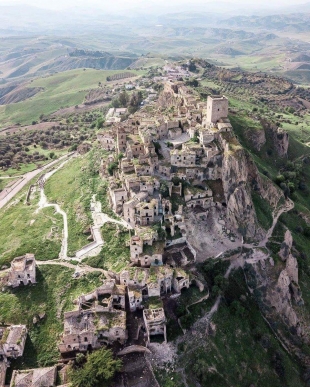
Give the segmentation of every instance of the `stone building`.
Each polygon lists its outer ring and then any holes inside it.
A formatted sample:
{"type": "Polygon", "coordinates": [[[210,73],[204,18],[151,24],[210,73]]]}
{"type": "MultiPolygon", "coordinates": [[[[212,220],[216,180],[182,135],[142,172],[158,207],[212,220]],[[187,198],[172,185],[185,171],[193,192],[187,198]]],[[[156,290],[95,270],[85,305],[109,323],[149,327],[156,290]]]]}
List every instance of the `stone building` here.
{"type": "Polygon", "coordinates": [[[179,268],[178,268],[174,270],[173,282],[173,286],[174,290],[178,293],[181,293],[181,290],[185,288],[188,289],[190,285],[190,281],[189,276],[185,271],[179,268]]]}
{"type": "Polygon", "coordinates": [[[139,309],[143,309],[143,297],[141,289],[132,286],[128,286],[127,289],[128,292],[129,306],[131,312],[134,312],[139,309]]]}
{"type": "Polygon", "coordinates": [[[205,190],[195,187],[191,186],[193,187],[187,187],[184,192],[185,202],[186,202],[186,206],[192,208],[196,206],[202,206],[200,207],[206,208],[210,207],[210,206],[213,201],[212,193],[211,189],[205,190]]]}
{"type": "Polygon", "coordinates": [[[6,372],[9,365],[8,365],[7,361],[3,359],[0,351],[0,387],[4,387],[5,386],[6,372]]]}
{"type": "Polygon", "coordinates": [[[148,344],[149,343],[151,342],[151,336],[159,335],[163,335],[164,337],[164,342],[168,341],[167,340],[166,333],[166,319],[164,309],[161,307],[156,307],[155,305],[154,309],[152,306],[148,309],[143,310],[143,317],[146,330],[148,344]]]}
{"type": "Polygon", "coordinates": [[[115,135],[113,131],[111,130],[108,131],[100,132],[97,134],[97,138],[101,145],[104,150],[106,150],[110,151],[115,150],[115,135]]]}
{"type": "Polygon", "coordinates": [[[56,386],[57,369],[56,365],[52,367],[40,368],[36,369],[22,370],[14,370],[13,373],[10,385],[10,387],[52,387],[56,386]]]}
{"type": "Polygon", "coordinates": [[[209,129],[205,128],[201,128],[199,131],[199,140],[201,145],[206,145],[214,141],[215,138],[214,131],[212,131],[209,129]]]}
{"type": "Polygon", "coordinates": [[[10,365],[10,358],[15,359],[22,356],[24,351],[27,334],[27,329],[25,325],[13,325],[8,327],[0,327],[0,387],[4,387],[5,383],[6,373],[7,369],[10,365]]]}
{"type": "Polygon", "coordinates": [[[224,96],[208,96],[207,101],[207,108],[206,123],[209,124],[215,124],[222,118],[227,118],[228,116],[228,99],[224,96]]]}
{"type": "Polygon", "coordinates": [[[132,262],[138,262],[139,258],[139,257],[143,252],[143,239],[136,235],[130,238],[130,258],[132,262]]]}
{"type": "Polygon", "coordinates": [[[58,347],[60,352],[63,353],[74,351],[79,351],[84,352],[117,342],[124,344],[128,338],[126,326],[126,312],[119,310],[112,310],[106,311],[104,307],[98,306],[90,309],[73,311],[64,313],[64,332],[60,343],[58,347]]]}
{"type": "Polygon", "coordinates": [[[108,310],[112,310],[114,308],[125,310],[125,298],[126,290],[124,286],[120,285],[116,285],[115,280],[111,279],[112,280],[105,280],[101,286],[96,289],[92,292],[85,295],[79,296],[76,302],[80,308],[87,307],[89,308],[95,304],[104,307],[108,310]]]}
{"type": "Polygon", "coordinates": [[[183,149],[181,150],[174,150],[170,152],[171,158],[171,165],[173,166],[180,167],[184,167],[195,166],[196,162],[196,153],[193,151],[188,151],[183,149]]]}
{"type": "Polygon", "coordinates": [[[1,339],[0,344],[0,355],[2,352],[4,357],[10,358],[14,358],[21,357],[24,351],[27,334],[27,329],[25,325],[14,325],[4,328],[0,328],[0,335],[1,339]]]}
{"type": "Polygon", "coordinates": [[[125,153],[126,149],[126,132],[124,128],[122,127],[118,127],[117,130],[117,139],[116,141],[118,153],[125,153]]]}
{"type": "Polygon", "coordinates": [[[110,187],[109,191],[112,207],[114,212],[118,214],[121,214],[123,211],[123,206],[126,201],[127,201],[128,197],[128,196],[127,192],[125,188],[117,188],[113,189],[110,187]]]}
{"type": "Polygon", "coordinates": [[[26,285],[36,283],[36,267],[35,256],[32,254],[27,254],[24,256],[18,257],[14,259],[11,263],[11,267],[9,276],[9,280],[8,284],[13,287],[17,287],[21,285],[26,285]]]}

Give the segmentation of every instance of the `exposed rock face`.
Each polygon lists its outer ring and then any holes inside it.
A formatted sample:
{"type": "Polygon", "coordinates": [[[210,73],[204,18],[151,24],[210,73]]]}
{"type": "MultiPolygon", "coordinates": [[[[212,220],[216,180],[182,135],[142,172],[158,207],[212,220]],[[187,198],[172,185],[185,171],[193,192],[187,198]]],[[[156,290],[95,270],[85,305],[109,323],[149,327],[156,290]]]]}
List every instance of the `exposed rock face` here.
{"type": "Polygon", "coordinates": [[[280,274],[276,286],[268,289],[266,298],[276,310],[287,322],[290,327],[295,327],[297,328],[299,321],[295,312],[292,306],[291,300],[292,300],[290,289],[291,280],[285,268],[280,274]]]}
{"type": "Polygon", "coordinates": [[[225,152],[223,160],[222,177],[224,192],[226,198],[227,210],[227,217],[228,227],[238,230],[239,233],[245,237],[254,238],[261,235],[261,230],[257,223],[256,215],[251,196],[251,188],[248,183],[248,178],[249,174],[245,152],[242,148],[233,153],[225,152]]]}
{"type": "Polygon", "coordinates": [[[182,104],[182,100],[178,94],[178,89],[176,85],[172,85],[175,87],[171,87],[171,85],[169,85],[165,84],[163,92],[159,95],[158,102],[157,102],[160,107],[174,106],[178,106],[182,104]]]}
{"type": "Polygon", "coordinates": [[[273,131],[273,132],[276,148],[279,156],[282,157],[287,156],[287,154],[289,143],[289,137],[288,133],[280,128],[276,128],[278,129],[273,131]]]}
{"type": "Polygon", "coordinates": [[[187,213],[185,219],[185,224],[187,232],[187,239],[191,246],[196,250],[197,254],[196,258],[198,262],[202,262],[211,257],[214,257],[223,252],[229,250],[233,250],[239,247],[241,242],[239,239],[228,236],[228,231],[223,233],[223,227],[221,219],[225,219],[226,208],[220,206],[216,206],[211,208],[209,212],[204,214],[203,218],[200,218],[192,212],[187,213]]]}
{"type": "MultiPolygon", "coordinates": [[[[260,176],[256,167],[249,155],[239,144],[234,136],[225,134],[220,139],[221,146],[225,149],[222,164],[222,177],[224,192],[226,198],[228,227],[238,231],[244,238],[258,239],[263,237],[264,232],[258,224],[254,206],[252,200],[251,191],[253,187],[253,180],[255,183],[256,189],[260,191],[260,176]],[[230,150],[232,141],[235,145],[233,151],[230,150]]],[[[272,186],[272,182],[268,181],[268,184],[272,186]]]]}
{"type": "Polygon", "coordinates": [[[260,151],[262,146],[266,143],[266,140],[265,131],[259,128],[248,128],[246,132],[246,136],[251,145],[255,150],[260,151]]]}
{"type": "Polygon", "coordinates": [[[256,263],[253,264],[255,280],[255,288],[260,289],[260,293],[263,289],[262,299],[265,305],[270,306],[276,311],[278,317],[291,328],[295,328],[297,334],[301,336],[303,332],[299,317],[294,309],[294,304],[302,305],[303,303],[301,292],[298,282],[298,266],[297,259],[292,255],[291,250],[293,241],[290,231],[286,231],[285,238],[279,254],[283,262],[284,267],[280,268],[275,267],[268,263],[267,256],[264,265],[256,263]]]}
{"type": "Polygon", "coordinates": [[[289,230],[287,230],[285,234],[285,238],[281,246],[281,249],[279,253],[280,256],[283,261],[286,261],[289,256],[293,241],[292,236],[289,230]]]}
{"type": "Polygon", "coordinates": [[[270,135],[274,145],[277,153],[279,157],[283,157],[287,156],[288,149],[289,143],[289,136],[287,132],[280,128],[276,125],[268,122],[264,120],[262,120],[262,124],[265,130],[266,130],[266,134],[270,135]]]}

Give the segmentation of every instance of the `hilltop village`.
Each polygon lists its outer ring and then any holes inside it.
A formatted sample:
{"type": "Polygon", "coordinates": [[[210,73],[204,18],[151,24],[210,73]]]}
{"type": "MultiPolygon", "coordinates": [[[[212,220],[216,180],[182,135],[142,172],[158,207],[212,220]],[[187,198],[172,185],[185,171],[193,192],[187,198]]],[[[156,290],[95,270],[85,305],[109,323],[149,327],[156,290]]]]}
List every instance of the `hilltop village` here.
{"type": "MultiPolygon", "coordinates": [[[[188,240],[184,216],[187,210],[193,211],[199,219],[206,220],[210,209],[215,208],[221,213],[225,207],[221,195],[216,195],[208,181],[215,181],[221,177],[220,155],[226,147],[224,134],[231,135],[232,128],[228,118],[228,99],[224,96],[211,96],[204,103],[183,82],[169,80],[164,83],[163,92],[155,99],[153,95],[148,104],[123,122],[119,117],[126,111],[121,109],[110,109],[107,118],[108,127],[98,133],[98,140],[104,150],[110,151],[109,157],[102,161],[100,174],[109,182],[109,199],[114,212],[125,221],[132,235],[126,247],[129,251],[128,267],[119,273],[108,272],[102,285],[88,294],[82,294],[75,300],[71,311],[64,313],[64,331],[58,347],[60,354],[83,352],[103,346],[119,344],[121,348],[134,345],[147,346],[154,337],[161,336],[163,341],[167,341],[166,320],[163,297],[176,296],[195,283],[202,292],[206,287],[194,272],[193,267],[197,253],[188,240]],[[128,331],[128,317],[131,322],[130,335],[128,331]]],[[[0,359],[1,369],[1,387],[4,383],[6,370],[10,363],[10,358],[22,357],[27,333],[27,326],[6,326],[1,329],[0,359]]],[[[36,284],[35,257],[32,253],[13,259],[5,281],[8,287],[36,284]]],[[[14,372],[10,386],[22,386],[20,379],[40,380],[40,386],[55,386],[55,368],[14,372]]],[[[31,387],[39,384],[30,382],[31,387]]]]}
{"type": "MultiPolygon", "coordinates": [[[[63,314],[63,331],[58,343],[59,356],[67,358],[106,346],[112,347],[117,354],[148,351],[148,347],[154,341],[167,342],[167,316],[166,303],[169,298],[177,298],[192,285],[196,286],[206,299],[209,293],[206,282],[196,269],[195,264],[222,251],[238,248],[241,244],[241,236],[250,240],[263,234],[256,221],[256,217],[247,183],[249,173],[245,166],[244,155],[237,156],[241,148],[228,117],[228,99],[223,95],[211,95],[203,102],[195,91],[180,80],[184,74],[184,69],[167,68],[167,76],[157,79],[162,88],[158,94],[153,90],[137,112],[128,116],[127,109],[112,108],[108,111],[103,129],[98,132],[97,139],[100,146],[109,155],[101,160],[100,171],[101,178],[108,183],[108,192],[110,207],[131,236],[124,247],[128,253],[128,266],[119,272],[104,271],[105,279],[100,286],[85,294],[80,294],[72,303],[72,309],[63,314]],[[240,233],[240,224],[246,225],[240,233]]],[[[23,356],[27,331],[26,325],[0,326],[0,387],[4,386],[7,369],[12,359],[23,356]]],[[[2,285],[13,288],[20,286],[31,286],[36,284],[36,257],[30,253],[12,260],[10,268],[1,279],[2,285]]],[[[13,372],[10,387],[36,386],[47,387],[56,386],[56,366],[13,372]]],[[[274,206],[282,196],[270,186],[265,193],[274,206]]],[[[253,167],[251,173],[262,186],[263,182],[253,167]]],[[[101,229],[91,226],[94,240],[101,229]]],[[[96,203],[91,203],[93,214],[96,203]]],[[[101,246],[104,235],[99,237],[101,246]]],[[[78,256],[72,259],[84,260],[78,256]]],[[[37,319],[45,319],[40,314],[37,319]]]]}
{"type": "MultiPolygon", "coordinates": [[[[175,297],[194,283],[202,292],[206,286],[193,269],[197,253],[188,240],[184,216],[187,210],[193,211],[198,218],[206,220],[211,208],[216,208],[221,215],[225,206],[220,195],[216,196],[206,181],[219,179],[221,169],[219,159],[226,141],[220,141],[220,133],[231,135],[232,127],[228,119],[228,99],[224,96],[210,96],[206,102],[201,102],[197,96],[181,82],[169,82],[165,84],[161,97],[122,122],[109,121],[110,127],[98,133],[98,139],[103,149],[110,151],[109,157],[101,162],[101,178],[109,180],[109,199],[114,212],[124,221],[130,231],[128,267],[120,273],[109,271],[102,285],[89,294],[84,294],[74,301],[76,306],[73,310],[64,314],[64,332],[58,349],[62,354],[74,351],[83,351],[117,343],[129,346],[140,344],[146,347],[154,337],[162,336],[162,341],[167,342],[165,309],[163,299],[170,296],[175,297]],[[160,103],[165,106],[165,114],[160,112],[160,103]],[[169,98],[171,103],[162,102],[160,98],[169,98]],[[131,332],[128,331],[128,319],[130,320],[131,332]],[[144,332],[141,339],[140,331],[144,332]]],[[[224,232],[230,233],[223,227],[224,232]]]]}

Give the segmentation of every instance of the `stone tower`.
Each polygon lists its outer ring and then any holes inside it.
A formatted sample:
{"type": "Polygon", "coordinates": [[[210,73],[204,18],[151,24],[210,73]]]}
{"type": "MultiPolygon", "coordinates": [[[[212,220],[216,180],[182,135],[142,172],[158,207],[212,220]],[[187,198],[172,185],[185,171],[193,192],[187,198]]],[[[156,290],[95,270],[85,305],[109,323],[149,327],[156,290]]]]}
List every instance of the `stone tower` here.
{"type": "Polygon", "coordinates": [[[207,103],[207,113],[206,120],[207,124],[215,124],[222,118],[227,118],[228,116],[228,99],[224,96],[208,96],[207,103]]]}

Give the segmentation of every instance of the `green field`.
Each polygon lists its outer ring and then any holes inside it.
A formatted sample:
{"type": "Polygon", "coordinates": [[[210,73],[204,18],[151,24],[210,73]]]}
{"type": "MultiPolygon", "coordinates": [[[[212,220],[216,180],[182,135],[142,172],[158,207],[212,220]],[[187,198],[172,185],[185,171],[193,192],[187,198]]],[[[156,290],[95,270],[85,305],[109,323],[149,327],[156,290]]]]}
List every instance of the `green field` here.
{"type": "MultiPolygon", "coordinates": [[[[71,160],[48,180],[45,186],[45,192],[50,202],[58,203],[67,214],[68,218],[69,237],[68,242],[68,256],[74,256],[76,251],[89,243],[88,236],[84,232],[87,227],[92,224],[90,208],[91,197],[96,193],[98,199],[104,201],[106,192],[105,185],[98,173],[101,158],[105,155],[105,152],[95,148],[87,154],[71,160]]],[[[103,205],[103,211],[111,215],[106,205],[103,205]]]]}
{"type": "Polygon", "coordinates": [[[58,203],[67,214],[68,220],[69,235],[68,242],[68,256],[74,256],[76,251],[90,242],[87,241],[87,235],[83,234],[83,230],[90,224],[90,220],[87,214],[87,209],[90,214],[90,199],[91,193],[87,184],[87,178],[82,184],[81,180],[84,176],[83,171],[87,164],[87,158],[81,157],[70,161],[61,169],[52,176],[47,182],[45,186],[45,192],[47,197],[50,202],[58,203]]]}
{"type": "Polygon", "coordinates": [[[53,208],[46,208],[37,212],[39,197],[39,193],[37,192],[31,195],[30,205],[25,204],[27,190],[26,188],[12,200],[11,203],[0,210],[0,267],[5,264],[8,264],[14,257],[22,255],[26,253],[34,253],[37,260],[46,260],[58,258],[61,247],[61,242],[63,223],[62,216],[55,213],[53,208]]]}
{"type": "MultiPolygon", "coordinates": [[[[88,90],[93,88],[97,88],[99,82],[105,85],[107,76],[123,72],[123,70],[114,70],[108,71],[104,70],[84,69],[72,70],[37,79],[32,82],[28,83],[28,87],[40,87],[44,89],[33,97],[25,101],[8,105],[0,106],[0,125],[6,125],[19,123],[23,125],[27,125],[39,119],[41,114],[48,115],[62,108],[73,106],[82,103],[88,90]]],[[[143,74],[143,71],[138,71],[133,70],[138,75],[143,74]]]]}

